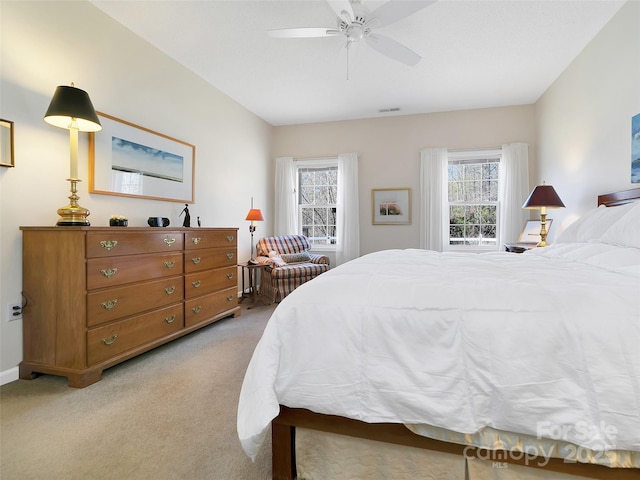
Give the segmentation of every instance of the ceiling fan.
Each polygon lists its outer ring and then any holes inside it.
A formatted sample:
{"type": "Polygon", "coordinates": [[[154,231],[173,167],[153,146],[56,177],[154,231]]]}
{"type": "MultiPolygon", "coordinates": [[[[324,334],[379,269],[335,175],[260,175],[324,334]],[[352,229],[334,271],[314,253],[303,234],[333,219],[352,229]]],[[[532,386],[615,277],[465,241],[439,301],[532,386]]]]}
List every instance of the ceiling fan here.
{"type": "Polygon", "coordinates": [[[276,38],[298,38],[329,37],[343,35],[346,39],[347,52],[351,45],[362,40],[371,48],[388,57],[410,66],[414,66],[421,60],[421,56],[398,42],[386,36],[374,32],[375,29],[389,25],[405,18],[436,2],[438,0],[391,0],[371,12],[358,0],[327,0],[329,4],[337,16],[337,28],[312,27],[308,28],[290,28],[267,31],[269,35],[276,38]]]}

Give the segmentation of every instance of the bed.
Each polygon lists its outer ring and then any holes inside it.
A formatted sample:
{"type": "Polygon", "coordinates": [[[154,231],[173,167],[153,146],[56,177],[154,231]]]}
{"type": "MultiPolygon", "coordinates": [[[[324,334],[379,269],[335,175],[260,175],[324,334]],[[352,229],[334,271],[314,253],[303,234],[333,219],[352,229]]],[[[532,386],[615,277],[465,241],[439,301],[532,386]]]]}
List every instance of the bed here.
{"type": "Polygon", "coordinates": [[[498,252],[483,254],[440,253],[414,249],[376,252],[346,263],[299,287],[278,306],[268,324],[247,369],[238,405],[238,435],[247,454],[254,459],[271,430],[274,479],[365,478],[363,472],[335,475],[372,458],[372,472],[391,465],[391,474],[377,478],[404,478],[398,472],[411,462],[405,478],[474,479],[493,478],[640,478],[640,201],[640,188],[597,197],[599,206],[566,229],[554,245],[521,254],[498,252]],[[325,455],[343,454],[352,448],[361,449],[341,463],[325,455]],[[390,454],[367,450],[388,445],[390,454]]]}

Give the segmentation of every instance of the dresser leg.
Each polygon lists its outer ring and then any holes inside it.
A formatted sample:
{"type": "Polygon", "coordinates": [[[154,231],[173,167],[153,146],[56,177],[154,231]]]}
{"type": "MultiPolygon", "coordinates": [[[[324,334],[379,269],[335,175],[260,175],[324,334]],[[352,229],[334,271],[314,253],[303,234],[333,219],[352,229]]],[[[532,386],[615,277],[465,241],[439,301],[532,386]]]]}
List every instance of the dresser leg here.
{"type": "Polygon", "coordinates": [[[102,376],[102,369],[98,370],[88,370],[78,374],[73,373],[67,374],[68,382],[69,387],[79,388],[83,388],[97,382],[101,380],[102,376]]]}
{"type": "Polygon", "coordinates": [[[26,365],[21,363],[19,366],[19,378],[22,379],[29,380],[33,380],[39,376],[40,374],[34,371],[33,370],[29,365],[26,365]]]}

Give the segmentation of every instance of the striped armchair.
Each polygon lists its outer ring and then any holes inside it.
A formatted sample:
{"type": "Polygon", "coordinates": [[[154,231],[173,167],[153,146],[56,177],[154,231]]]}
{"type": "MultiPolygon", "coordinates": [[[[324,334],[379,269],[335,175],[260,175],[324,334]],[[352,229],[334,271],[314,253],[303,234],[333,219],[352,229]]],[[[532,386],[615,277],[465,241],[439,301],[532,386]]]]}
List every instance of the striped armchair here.
{"type": "Polygon", "coordinates": [[[261,288],[264,294],[270,297],[275,302],[279,302],[300,285],[329,270],[330,266],[330,259],[326,256],[309,252],[311,246],[307,238],[302,235],[287,235],[283,236],[266,237],[259,240],[256,246],[258,256],[269,256],[269,252],[276,252],[284,261],[282,265],[273,264],[268,268],[264,270],[264,276],[261,282],[261,288]],[[305,258],[295,258],[296,256],[305,258]]]}

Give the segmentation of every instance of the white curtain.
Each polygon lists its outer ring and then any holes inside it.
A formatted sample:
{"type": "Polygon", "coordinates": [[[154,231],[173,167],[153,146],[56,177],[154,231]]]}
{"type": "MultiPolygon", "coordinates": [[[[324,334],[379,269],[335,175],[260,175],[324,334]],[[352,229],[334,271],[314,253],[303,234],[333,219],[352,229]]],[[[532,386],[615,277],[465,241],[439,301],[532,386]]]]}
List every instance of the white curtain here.
{"type": "Polygon", "coordinates": [[[528,144],[524,143],[502,145],[502,157],[500,165],[500,184],[499,198],[501,209],[498,245],[516,242],[522,229],[529,217],[529,213],[521,208],[529,193],[528,144]]]}
{"type": "Polygon", "coordinates": [[[449,238],[444,229],[445,221],[448,217],[448,190],[447,186],[448,172],[448,152],[446,148],[436,148],[421,150],[420,197],[421,214],[420,233],[420,248],[439,251],[443,251],[445,243],[445,238],[449,238]]]}
{"type": "Polygon", "coordinates": [[[358,165],[358,156],[354,153],[349,154],[340,154],[338,157],[338,184],[337,203],[338,207],[337,212],[337,243],[336,260],[337,266],[360,256],[359,223],[358,165]]]}
{"type": "Polygon", "coordinates": [[[275,180],[275,199],[274,222],[274,235],[282,235],[295,234],[298,230],[297,226],[298,220],[297,211],[296,192],[295,188],[296,184],[294,162],[292,157],[281,157],[276,159],[275,180]]]}

